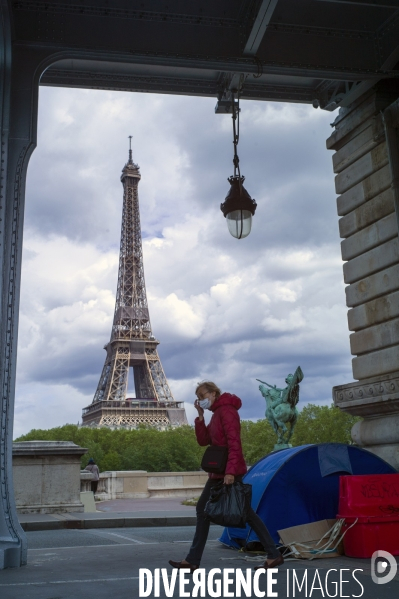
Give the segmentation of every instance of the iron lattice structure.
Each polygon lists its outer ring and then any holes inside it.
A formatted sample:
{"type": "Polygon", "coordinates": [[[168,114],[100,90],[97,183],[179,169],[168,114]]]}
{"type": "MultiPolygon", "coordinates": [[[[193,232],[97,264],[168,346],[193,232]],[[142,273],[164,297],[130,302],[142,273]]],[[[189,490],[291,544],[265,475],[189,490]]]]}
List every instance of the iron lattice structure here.
{"type": "Polygon", "coordinates": [[[84,426],[99,426],[136,428],[139,423],[161,428],[187,424],[186,414],[182,402],[175,402],[160,360],[157,349],[158,342],[152,333],[145,284],[139,207],[138,184],[141,178],[139,166],[133,163],[131,148],[128,161],[122,171],[121,179],[124,189],[118,280],[115,309],[110,341],[105,347],[107,354],[96,392],[92,404],[83,410],[82,420],[84,426]],[[127,398],[129,372],[133,367],[135,394],[135,398],[127,398]]]}

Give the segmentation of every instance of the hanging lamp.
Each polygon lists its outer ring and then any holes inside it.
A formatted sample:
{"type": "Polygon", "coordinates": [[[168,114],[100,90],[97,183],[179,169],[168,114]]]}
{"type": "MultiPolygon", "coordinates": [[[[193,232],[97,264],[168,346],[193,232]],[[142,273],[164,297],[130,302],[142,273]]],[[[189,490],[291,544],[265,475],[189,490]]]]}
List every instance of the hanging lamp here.
{"type": "Polygon", "coordinates": [[[234,157],[233,156],[234,171],[234,175],[229,177],[230,189],[224,201],[220,207],[226,219],[229,231],[232,236],[238,239],[244,238],[248,236],[251,230],[252,222],[252,216],[254,215],[257,205],[255,200],[251,198],[249,194],[243,185],[245,177],[240,175],[239,160],[237,149],[239,138],[239,95],[237,91],[237,102],[234,101],[234,93],[232,90],[232,109],[233,131],[234,157]]]}

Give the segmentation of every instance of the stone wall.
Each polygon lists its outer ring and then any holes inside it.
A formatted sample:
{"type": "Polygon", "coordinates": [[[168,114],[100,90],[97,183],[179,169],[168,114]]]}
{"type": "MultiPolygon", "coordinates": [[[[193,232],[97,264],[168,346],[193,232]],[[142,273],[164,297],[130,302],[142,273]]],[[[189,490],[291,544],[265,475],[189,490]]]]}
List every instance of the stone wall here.
{"type": "Polygon", "coordinates": [[[348,108],[342,109],[334,124],[335,131],[327,141],[327,147],[335,151],[333,158],[339,220],[343,266],[349,326],[353,373],[353,377],[359,381],[334,387],[333,394],[335,404],[351,414],[363,416],[365,420],[354,427],[352,437],[359,444],[379,455],[399,468],[399,427],[394,423],[399,416],[399,253],[397,200],[394,171],[399,167],[394,158],[398,137],[387,136],[387,115],[399,110],[396,101],[399,91],[385,88],[372,90],[348,108]]]}
{"type": "Polygon", "coordinates": [[[333,158],[336,190],[340,195],[337,200],[340,234],[344,239],[341,244],[342,259],[346,261],[343,267],[347,301],[349,329],[354,332],[350,335],[351,352],[356,356],[353,360],[353,377],[360,380],[392,372],[399,369],[399,253],[398,230],[385,132],[382,114],[379,110],[378,96],[374,93],[358,107],[338,121],[335,131],[328,141],[329,147],[337,150],[333,158]]]}
{"type": "Polygon", "coordinates": [[[95,499],[102,500],[157,497],[192,497],[200,495],[209,475],[201,471],[195,472],[174,472],[148,473],[144,471],[114,471],[100,473],[100,479],[95,499]]]}

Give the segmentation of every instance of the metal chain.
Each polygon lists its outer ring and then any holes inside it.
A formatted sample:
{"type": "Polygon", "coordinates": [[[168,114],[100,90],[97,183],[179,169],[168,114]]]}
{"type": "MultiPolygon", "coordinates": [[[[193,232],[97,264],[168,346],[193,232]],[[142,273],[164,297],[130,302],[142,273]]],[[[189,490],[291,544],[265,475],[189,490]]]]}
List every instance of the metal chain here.
{"type": "MultiPolygon", "coordinates": [[[[234,98],[234,91],[231,92],[232,98],[232,109],[233,131],[234,157],[233,156],[234,172],[234,177],[237,177],[238,173],[238,180],[240,196],[242,195],[242,183],[239,164],[239,159],[237,151],[237,147],[239,142],[239,115],[240,111],[239,106],[239,90],[237,90],[237,106],[235,105],[234,98]],[[237,126],[235,125],[237,120],[237,126]]],[[[243,230],[243,212],[241,209],[241,217],[240,221],[241,227],[240,233],[238,237],[240,239],[242,238],[243,230]]]]}
{"type": "Polygon", "coordinates": [[[239,142],[239,91],[237,91],[237,108],[234,100],[234,91],[231,92],[232,100],[232,109],[233,131],[234,157],[233,156],[234,171],[234,176],[236,177],[238,172],[239,179],[240,177],[241,179],[239,163],[239,159],[237,151],[237,147],[239,142]],[[237,120],[237,126],[235,125],[237,120]]]}

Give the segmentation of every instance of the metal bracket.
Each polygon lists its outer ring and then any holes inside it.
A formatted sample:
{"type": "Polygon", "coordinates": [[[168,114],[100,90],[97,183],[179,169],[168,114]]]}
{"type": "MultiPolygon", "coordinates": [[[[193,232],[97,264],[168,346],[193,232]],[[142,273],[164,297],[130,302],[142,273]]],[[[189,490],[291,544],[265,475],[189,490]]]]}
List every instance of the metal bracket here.
{"type": "MultiPolygon", "coordinates": [[[[215,107],[215,114],[232,114],[232,92],[235,93],[242,90],[247,74],[243,73],[225,73],[221,85],[221,91],[218,96],[218,101],[215,107]]],[[[234,100],[234,105],[238,107],[238,101],[234,100]]]]}
{"type": "MultiPolygon", "coordinates": [[[[232,114],[233,112],[232,105],[232,101],[227,99],[223,99],[218,101],[215,107],[215,113],[218,114],[232,114]]],[[[238,101],[234,100],[234,106],[236,107],[236,111],[240,110],[238,107],[238,101]]]]}
{"type": "Polygon", "coordinates": [[[339,106],[344,106],[352,102],[369,88],[373,86],[375,82],[373,79],[368,82],[356,81],[326,81],[319,85],[316,91],[317,92],[317,96],[313,102],[313,106],[316,108],[320,107],[321,108],[328,111],[333,111],[339,106]],[[366,89],[365,83],[368,84],[366,89]]]}

